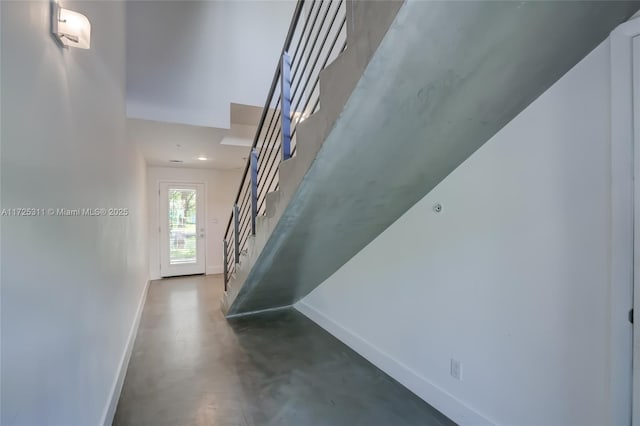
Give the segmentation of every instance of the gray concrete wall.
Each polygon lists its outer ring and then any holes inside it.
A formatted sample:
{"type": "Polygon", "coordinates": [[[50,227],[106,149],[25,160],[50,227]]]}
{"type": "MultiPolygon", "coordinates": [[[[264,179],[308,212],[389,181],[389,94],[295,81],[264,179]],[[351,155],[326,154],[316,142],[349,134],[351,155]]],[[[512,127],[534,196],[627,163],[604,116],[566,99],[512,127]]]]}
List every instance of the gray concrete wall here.
{"type": "MultiPolygon", "coordinates": [[[[266,206],[266,215],[257,219],[256,235],[249,237],[249,252],[241,254],[241,260],[224,296],[222,303],[223,311],[227,311],[243,286],[252,270],[290,201],[342,111],[348,99],[385,34],[403,3],[401,0],[381,1],[348,1],[346,10],[347,16],[347,49],[320,73],[320,109],[310,117],[299,125],[296,156],[280,164],[279,173],[280,189],[267,195],[266,206]]],[[[261,264],[266,261],[262,257],[261,264]]]]}
{"type": "MultiPolygon", "coordinates": [[[[604,39],[613,28],[633,14],[640,6],[638,2],[579,1],[573,2],[433,2],[408,1],[401,7],[377,50],[354,47],[378,27],[374,21],[379,16],[368,2],[350,5],[350,22],[363,25],[358,39],[322,76],[320,113],[308,120],[299,140],[300,157],[281,164],[281,193],[270,196],[267,217],[261,219],[259,232],[226,301],[229,315],[289,305],[305,296],[372,240],[604,39]],[[362,59],[368,52],[375,51],[342,110],[340,97],[347,97],[339,82],[348,83],[359,62],[349,58],[352,52],[359,52],[362,59]],[[323,116],[322,109],[334,111],[323,116]]],[[[397,247],[399,256],[404,247],[397,247]]]]}
{"type": "Polygon", "coordinates": [[[606,40],[473,154],[381,234],[294,307],[298,309],[460,425],[631,425],[631,325],[625,316],[632,305],[630,280],[622,282],[611,277],[610,264],[618,258],[610,252],[618,219],[611,200],[617,190],[612,175],[611,105],[611,51],[606,40]],[[460,361],[462,382],[451,375],[450,358],[460,361]],[[432,207],[438,203],[444,207],[439,214],[432,207]],[[622,291],[624,303],[614,303],[622,291]]]}

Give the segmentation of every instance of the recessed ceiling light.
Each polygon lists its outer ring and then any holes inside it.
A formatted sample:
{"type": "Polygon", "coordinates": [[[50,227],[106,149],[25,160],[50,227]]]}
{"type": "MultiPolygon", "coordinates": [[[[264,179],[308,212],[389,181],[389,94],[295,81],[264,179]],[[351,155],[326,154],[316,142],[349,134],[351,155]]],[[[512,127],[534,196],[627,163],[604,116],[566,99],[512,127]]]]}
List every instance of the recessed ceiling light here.
{"type": "Polygon", "coordinates": [[[196,158],[201,161],[205,161],[208,160],[208,157],[207,157],[203,155],[199,156],[196,158]]]}
{"type": "Polygon", "coordinates": [[[173,159],[168,161],[171,163],[183,163],[183,160],[179,160],[178,160],[173,159]]]}

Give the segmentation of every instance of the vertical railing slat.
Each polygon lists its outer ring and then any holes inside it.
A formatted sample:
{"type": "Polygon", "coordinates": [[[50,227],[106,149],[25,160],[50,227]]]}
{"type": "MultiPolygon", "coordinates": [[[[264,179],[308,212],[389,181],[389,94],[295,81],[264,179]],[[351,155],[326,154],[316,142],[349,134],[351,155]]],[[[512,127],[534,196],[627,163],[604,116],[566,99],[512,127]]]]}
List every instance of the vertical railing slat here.
{"type": "Polygon", "coordinates": [[[256,235],[256,221],[258,209],[258,153],[256,149],[252,149],[250,158],[251,164],[250,168],[251,172],[251,231],[252,235],[256,235]]]}
{"type": "Polygon", "coordinates": [[[225,293],[228,289],[228,256],[228,244],[226,240],[227,239],[223,239],[223,266],[224,288],[225,293]]]}
{"type": "Polygon", "coordinates": [[[239,215],[240,215],[239,207],[236,203],[234,206],[234,250],[235,264],[239,263],[240,259],[240,241],[239,232],[240,222],[239,224],[240,219],[239,215]]]}
{"type": "Polygon", "coordinates": [[[320,71],[346,47],[346,24],[348,20],[345,1],[312,3],[298,0],[271,84],[253,141],[250,157],[245,166],[240,185],[237,191],[232,214],[227,223],[224,239],[224,254],[225,262],[224,277],[226,290],[240,260],[240,255],[247,247],[247,235],[256,235],[258,210],[264,212],[266,208],[266,194],[279,186],[278,168],[281,162],[290,159],[295,153],[295,138],[297,125],[303,120],[302,112],[315,112],[319,103],[319,89],[316,95],[320,71]],[[281,122],[281,139],[276,136],[278,118],[281,122]],[[344,47],[338,51],[334,49],[342,39],[344,47]],[[316,21],[321,15],[320,26],[315,31],[316,21]],[[267,122],[270,117],[275,121],[270,133],[272,121],[267,122]],[[305,4],[312,5],[303,13],[305,4]],[[336,4],[334,15],[329,15],[336,4]],[[258,169],[259,177],[265,182],[258,182],[258,169]],[[330,42],[328,51],[324,48],[330,42]],[[308,104],[314,107],[308,111],[308,104]]]}
{"type": "Polygon", "coordinates": [[[282,122],[281,126],[282,134],[282,160],[285,161],[291,157],[291,134],[290,130],[291,124],[291,63],[289,55],[286,51],[282,54],[281,69],[281,118],[282,122]]]}

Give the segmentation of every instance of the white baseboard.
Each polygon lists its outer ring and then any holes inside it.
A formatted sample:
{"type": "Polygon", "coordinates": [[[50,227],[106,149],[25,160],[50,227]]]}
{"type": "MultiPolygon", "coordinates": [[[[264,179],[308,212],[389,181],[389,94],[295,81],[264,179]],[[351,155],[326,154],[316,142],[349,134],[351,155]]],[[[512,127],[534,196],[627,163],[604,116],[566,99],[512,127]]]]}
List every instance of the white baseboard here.
{"type": "Polygon", "coordinates": [[[271,313],[284,310],[291,309],[293,305],[284,305],[286,306],[275,307],[273,308],[261,309],[253,311],[238,313],[236,314],[226,315],[226,319],[236,318],[261,314],[267,313],[271,313]]]}
{"type": "Polygon", "coordinates": [[[302,301],[293,305],[296,309],[376,366],[455,422],[460,425],[487,426],[494,426],[494,422],[467,406],[456,398],[401,362],[397,360],[352,331],[335,322],[313,307],[302,301]]]}
{"type": "Polygon", "coordinates": [[[145,285],[139,300],[138,306],[133,323],[130,330],[126,345],[123,352],[118,369],[118,372],[114,380],[111,390],[110,397],[103,413],[101,424],[104,426],[110,426],[112,425],[117,405],[124,382],[125,376],[133,348],[146,298],[150,281],[148,280],[145,285]]]}
{"type": "Polygon", "coordinates": [[[223,265],[214,265],[212,266],[207,266],[206,270],[206,274],[208,275],[215,274],[222,274],[223,272],[223,265]]]}

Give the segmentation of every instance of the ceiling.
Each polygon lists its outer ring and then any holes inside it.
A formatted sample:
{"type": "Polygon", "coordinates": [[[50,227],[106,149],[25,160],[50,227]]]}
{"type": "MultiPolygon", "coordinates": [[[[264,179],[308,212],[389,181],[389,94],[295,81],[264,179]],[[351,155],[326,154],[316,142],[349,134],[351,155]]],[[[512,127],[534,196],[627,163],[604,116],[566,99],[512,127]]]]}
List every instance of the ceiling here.
{"type": "Polygon", "coordinates": [[[130,139],[139,146],[148,164],[158,166],[213,168],[230,170],[243,168],[256,130],[295,6],[295,0],[275,1],[194,1],[190,0],[148,1],[127,1],[127,111],[130,139]],[[207,157],[205,162],[196,158],[203,155],[207,157]]]}
{"type": "Polygon", "coordinates": [[[295,6],[295,0],[275,1],[241,1],[237,0],[217,1],[134,1],[127,1],[127,116],[133,118],[226,129],[231,125],[230,103],[258,106],[264,105],[295,6]]]}
{"type": "Polygon", "coordinates": [[[139,146],[148,165],[155,166],[187,167],[196,168],[214,168],[224,170],[239,170],[244,167],[256,130],[256,126],[263,108],[232,104],[230,111],[231,122],[230,129],[224,129],[163,122],[150,120],[128,119],[128,130],[129,140],[139,146]],[[198,160],[198,156],[205,156],[207,160],[198,160]],[[178,159],[179,163],[171,162],[178,159]]]}

